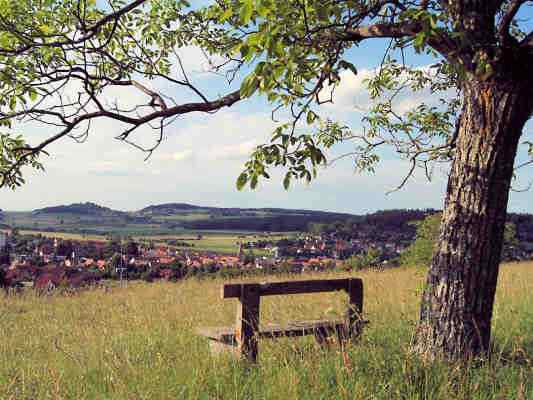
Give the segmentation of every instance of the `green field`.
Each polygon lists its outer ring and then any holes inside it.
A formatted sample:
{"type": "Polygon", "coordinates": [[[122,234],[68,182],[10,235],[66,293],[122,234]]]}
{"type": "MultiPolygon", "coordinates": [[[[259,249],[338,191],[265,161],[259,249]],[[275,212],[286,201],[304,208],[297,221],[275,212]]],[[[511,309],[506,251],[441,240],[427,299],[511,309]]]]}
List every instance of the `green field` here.
{"type": "MultiPolygon", "coordinates": [[[[207,252],[214,252],[226,254],[236,254],[238,250],[238,242],[244,242],[262,240],[269,240],[276,241],[283,238],[294,237],[295,233],[284,234],[278,233],[274,233],[267,235],[255,233],[256,234],[205,232],[200,233],[202,239],[198,239],[199,232],[191,232],[177,235],[151,235],[133,236],[134,239],[140,241],[151,241],[157,244],[164,244],[169,240],[177,240],[185,242],[192,245],[192,247],[184,246],[172,246],[176,248],[185,250],[207,252]]],[[[47,237],[69,240],[87,241],[91,240],[98,241],[108,241],[107,236],[101,235],[72,233],[64,232],[52,232],[33,230],[20,230],[21,234],[41,235],[47,237]]],[[[254,255],[263,255],[267,253],[263,250],[254,250],[254,255]]]]}
{"type": "MultiPolygon", "coordinates": [[[[229,357],[210,355],[206,340],[194,334],[195,327],[234,323],[236,301],[220,299],[219,290],[222,280],[188,280],[177,283],[130,283],[127,288],[96,289],[68,297],[61,296],[39,297],[29,293],[20,296],[0,297],[0,355],[0,399],[327,399],[532,399],[533,392],[533,263],[503,265],[497,295],[494,319],[494,353],[490,363],[461,366],[437,362],[426,364],[410,355],[408,350],[418,313],[418,305],[424,272],[411,268],[359,273],[365,284],[365,317],[371,321],[359,344],[352,344],[343,352],[335,345],[329,350],[319,348],[311,338],[261,341],[259,366],[249,368],[229,357]]],[[[344,310],[346,299],[341,293],[294,296],[276,296],[265,298],[261,306],[261,321],[282,321],[340,315],[344,310]]],[[[343,276],[339,274],[305,275],[309,278],[343,276]]]]}
{"type": "MultiPolygon", "coordinates": [[[[238,242],[244,242],[262,240],[269,240],[276,241],[285,238],[294,236],[294,234],[271,234],[267,236],[256,234],[229,234],[203,233],[200,239],[195,238],[197,235],[192,234],[144,237],[138,237],[138,239],[144,239],[153,240],[159,242],[175,239],[189,244],[193,247],[184,247],[176,246],[180,249],[196,251],[209,251],[227,254],[236,254],[238,250],[238,242]]],[[[263,249],[253,249],[254,254],[259,255],[267,254],[263,249]]]]}
{"type": "Polygon", "coordinates": [[[62,239],[67,240],[90,241],[105,241],[107,240],[106,236],[101,235],[87,234],[83,234],[63,232],[52,232],[33,230],[21,230],[19,234],[30,235],[40,235],[46,237],[62,239]]]}

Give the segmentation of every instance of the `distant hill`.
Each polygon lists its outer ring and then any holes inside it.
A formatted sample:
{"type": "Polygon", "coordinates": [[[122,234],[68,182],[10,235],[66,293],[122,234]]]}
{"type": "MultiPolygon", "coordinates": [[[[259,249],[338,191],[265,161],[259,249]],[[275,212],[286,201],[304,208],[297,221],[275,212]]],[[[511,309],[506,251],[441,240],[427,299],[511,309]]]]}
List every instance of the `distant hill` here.
{"type": "MultiPolygon", "coordinates": [[[[413,238],[416,228],[411,222],[420,220],[438,210],[386,210],[364,215],[300,209],[266,208],[215,207],[181,203],[167,203],[150,205],[137,211],[131,212],[116,210],[90,202],[41,208],[30,212],[11,212],[5,210],[0,214],[3,218],[0,223],[21,229],[92,234],[149,235],[161,235],[181,233],[189,231],[277,232],[319,230],[334,231],[347,237],[356,237],[359,233],[367,236],[370,234],[385,238],[396,236],[400,232],[408,238],[413,238]]],[[[522,240],[533,242],[533,214],[510,214],[507,219],[516,225],[517,236],[522,240]]]]}
{"type": "Polygon", "coordinates": [[[223,207],[201,206],[184,203],[164,203],[166,204],[151,205],[140,210],[136,213],[143,215],[163,216],[186,212],[202,212],[218,213],[222,215],[235,215],[244,214],[248,215],[257,214],[267,214],[312,215],[335,215],[340,217],[349,216],[354,216],[351,214],[325,211],[321,211],[297,209],[271,208],[249,208],[227,207],[223,207]]]}
{"type": "Polygon", "coordinates": [[[46,214],[69,214],[100,217],[112,217],[125,216],[127,213],[119,211],[90,202],[83,203],[75,203],[68,205],[62,205],[49,207],[33,210],[32,214],[36,216],[46,214]]]}
{"type": "Polygon", "coordinates": [[[140,216],[149,217],[169,227],[179,227],[191,230],[252,231],[305,231],[310,223],[330,223],[334,221],[354,217],[350,214],[333,212],[296,209],[268,208],[243,208],[211,207],[194,205],[183,203],[166,203],[168,204],[151,205],[135,213],[140,216]]]}
{"type": "Polygon", "coordinates": [[[143,215],[161,215],[159,216],[167,215],[171,215],[177,212],[189,211],[194,210],[208,209],[208,207],[204,207],[183,203],[165,203],[167,204],[151,205],[140,210],[136,213],[143,215]]]}

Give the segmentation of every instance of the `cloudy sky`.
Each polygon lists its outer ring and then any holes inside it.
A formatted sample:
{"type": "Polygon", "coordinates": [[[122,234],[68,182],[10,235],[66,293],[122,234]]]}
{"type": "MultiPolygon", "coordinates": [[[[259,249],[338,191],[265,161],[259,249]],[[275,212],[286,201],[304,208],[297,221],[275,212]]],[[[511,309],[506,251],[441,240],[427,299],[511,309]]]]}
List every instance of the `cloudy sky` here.
{"type": "MultiPolygon", "coordinates": [[[[14,191],[2,189],[0,208],[7,210],[29,210],[45,206],[90,201],[121,210],[136,210],[151,204],[170,202],[184,202],[213,206],[302,208],[361,213],[394,208],[441,208],[446,180],[446,168],[437,170],[431,183],[419,176],[415,176],[401,191],[386,194],[400,183],[409,166],[391,153],[383,153],[381,163],[375,174],[355,174],[349,158],[320,170],[318,178],[310,184],[298,184],[285,191],[281,183],[281,173],[274,173],[271,181],[262,181],[257,190],[236,191],[235,181],[252,149],[258,144],[266,142],[275,124],[271,121],[271,108],[261,97],[245,101],[211,115],[191,114],[181,117],[167,129],[165,140],[149,160],[144,162],[145,154],[112,138],[120,132],[120,125],[109,121],[100,121],[93,126],[87,143],[79,144],[67,139],[49,148],[50,156],[43,159],[46,170],[38,173],[28,172],[26,185],[14,191]]],[[[358,68],[358,76],[345,71],[333,104],[323,108],[324,114],[347,123],[356,131],[361,127],[360,121],[368,104],[368,97],[362,82],[381,61],[384,43],[376,41],[366,43],[350,53],[351,59],[358,68]]],[[[196,83],[213,97],[229,91],[217,77],[203,72],[207,65],[200,51],[188,47],[180,52],[187,68],[192,71],[196,83]]],[[[532,192],[512,192],[510,202],[510,211],[533,212],[532,192]]],[[[130,91],[110,94],[125,104],[147,101],[139,92],[130,91]]],[[[36,141],[51,133],[43,127],[31,126],[24,131],[29,138],[36,141]]],[[[522,172],[516,184],[519,189],[533,180],[533,168],[522,172]]],[[[148,129],[136,133],[138,140],[148,143],[155,137],[148,129]]],[[[421,96],[403,97],[401,107],[409,107],[420,101],[421,96]]],[[[418,65],[429,65],[433,60],[424,57],[412,60],[418,65]]],[[[533,132],[531,120],[526,129],[527,136],[533,132]]],[[[181,93],[172,91],[175,97],[180,98],[181,93]]]]}

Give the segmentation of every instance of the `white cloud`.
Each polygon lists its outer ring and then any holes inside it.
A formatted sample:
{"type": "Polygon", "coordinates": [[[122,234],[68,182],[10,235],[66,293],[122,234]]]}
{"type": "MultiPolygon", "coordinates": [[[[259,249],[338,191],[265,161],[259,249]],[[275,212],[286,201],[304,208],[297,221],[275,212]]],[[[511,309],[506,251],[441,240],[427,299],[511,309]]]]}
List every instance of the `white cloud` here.
{"type": "Polygon", "coordinates": [[[215,161],[216,160],[240,160],[245,158],[249,156],[253,150],[258,144],[257,140],[253,139],[240,143],[230,144],[216,147],[212,147],[207,154],[207,159],[215,161]]]}
{"type": "MultiPolygon", "coordinates": [[[[222,63],[225,59],[218,55],[211,56],[202,51],[202,49],[196,46],[186,46],[176,50],[177,55],[179,56],[184,69],[186,73],[196,75],[211,75],[212,66],[222,63]]],[[[177,61],[175,64],[177,69],[181,75],[181,69],[177,61]]]]}
{"type": "MultiPolygon", "coordinates": [[[[333,103],[329,103],[325,105],[326,108],[339,113],[358,111],[367,111],[370,101],[364,81],[372,77],[374,74],[373,70],[361,69],[356,76],[352,71],[343,71],[340,75],[341,78],[340,85],[334,89],[333,96],[333,103]]],[[[332,87],[326,87],[321,95],[321,100],[325,100],[329,98],[332,87]]]]}
{"type": "Polygon", "coordinates": [[[164,160],[173,161],[185,161],[191,159],[193,156],[193,151],[189,149],[184,150],[172,152],[173,153],[162,153],[160,157],[160,159],[164,160]]]}
{"type": "MultiPolygon", "coordinates": [[[[369,111],[372,103],[364,80],[374,77],[378,70],[362,69],[356,75],[349,71],[342,71],[340,75],[341,79],[339,86],[334,90],[333,102],[325,105],[326,109],[341,117],[354,112],[364,113],[369,111]]],[[[437,105],[439,97],[453,97],[452,91],[441,93],[437,96],[431,93],[429,89],[424,89],[416,92],[406,89],[396,95],[392,105],[394,110],[397,114],[402,115],[411,110],[424,103],[431,105],[437,105]]],[[[323,100],[329,97],[331,87],[326,87],[323,91],[321,98],[323,100]]],[[[427,72],[431,72],[432,66],[423,66],[416,68],[427,72]]]]}

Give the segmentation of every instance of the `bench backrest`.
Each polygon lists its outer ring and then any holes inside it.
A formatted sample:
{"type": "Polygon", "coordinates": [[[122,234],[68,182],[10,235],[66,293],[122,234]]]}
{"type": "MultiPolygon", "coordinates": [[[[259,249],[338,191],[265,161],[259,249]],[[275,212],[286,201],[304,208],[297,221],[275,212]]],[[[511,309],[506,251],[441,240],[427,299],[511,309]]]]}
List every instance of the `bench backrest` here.
{"type": "Polygon", "coordinates": [[[264,283],[248,283],[226,284],[222,286],[221,298],[239,298],[251,288],[257,288],[259,296],[300,294],[326,292],[343,290],[349,293],[360,293],[362,297],[362,280],[358,278],[343,278],[341,279],[307,280],[303,281],[270,282],[264,283]]]}

